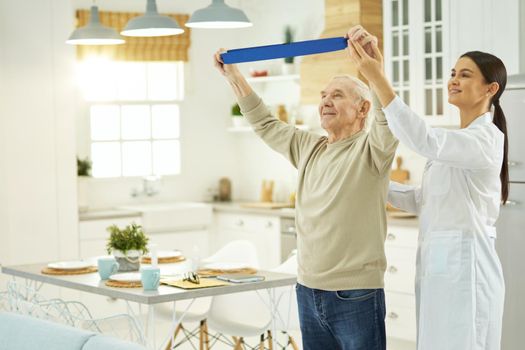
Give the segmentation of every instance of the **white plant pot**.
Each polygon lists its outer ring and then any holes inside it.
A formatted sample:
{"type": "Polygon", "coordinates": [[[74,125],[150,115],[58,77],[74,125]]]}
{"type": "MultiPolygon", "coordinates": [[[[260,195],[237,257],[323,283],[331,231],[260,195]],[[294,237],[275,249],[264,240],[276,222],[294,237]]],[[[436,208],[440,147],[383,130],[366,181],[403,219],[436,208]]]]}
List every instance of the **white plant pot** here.
{"type": "Polygon", "coordinates": [[[235,127],[242,127],[246,125],[246,123],[244,119],[244,117],[233,117],[232,115],[232,125],[235,127]]]}
{"type": "Polygon", "coordinates": [[[142,254],[142,252],[138,250],[128,250],[125,255],[121,250],[113,250],[112,253],[115,258],[119,264],[119,272],[123,272],[138,271],[140,267],[140,261],[142,254]]]}
{"type": "Polygon", "coordinates": [[[294,63],[284,63],[281,67],[282,74],[284,75],[288,75],[295,74],[295,67],[294,63]]]}

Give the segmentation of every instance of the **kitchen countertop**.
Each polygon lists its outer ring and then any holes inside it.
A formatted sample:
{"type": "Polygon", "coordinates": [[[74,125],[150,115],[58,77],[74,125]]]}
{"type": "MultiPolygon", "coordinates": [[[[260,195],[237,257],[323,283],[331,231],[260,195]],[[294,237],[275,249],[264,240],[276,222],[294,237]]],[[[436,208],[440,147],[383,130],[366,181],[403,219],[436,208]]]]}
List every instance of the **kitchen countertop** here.
{"type": "MultiPolygon", "coordinates": [[[[242,207],[241,204],[246,202],[211,202],[214,212],[223,213],[253,214],[257,215],[274,216],[285,218],[295,218],[295,209],[293,208],[270,209],[260,208],[250,208],[242,207]]],[[[99,209],[79,213],[79,221],[100,220],[117,218],[136,217],[140,217],[142,213],[138,211],[110,208],[105,209],[99,209]]],[[[387,221],[390,225],[418,227],[418,221],[417,217],[411,217],[403,218],[387,215],[387,221]]]]}
{"type": "Polygon", "coordinates": [[[79,221],[99,220],[119,218],[134,217],[139,217],[142,215],[141,212],[130,210],[117,209],[111,208],[106,209],[102,209],[92,210],[81,212],[79,212],[79,221]]]}
{"type": "Polygon", "coordinates": [[[258,208],[250,208],[242,207],[241,204],[246,202],[214,202],[210,204],[212,204],[215,212],[226,212],[248,214],[269,215],[273,215],[281,217],[294,218],[295,216],[295,209],[291,208],[272,209],[258,208]]]}

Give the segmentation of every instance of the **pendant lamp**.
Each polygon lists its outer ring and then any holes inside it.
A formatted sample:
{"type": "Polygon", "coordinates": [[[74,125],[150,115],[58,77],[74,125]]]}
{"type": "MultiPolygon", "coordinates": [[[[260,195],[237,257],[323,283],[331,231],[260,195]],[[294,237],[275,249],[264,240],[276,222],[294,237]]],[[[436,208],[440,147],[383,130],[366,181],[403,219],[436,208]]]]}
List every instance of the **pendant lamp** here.
{"type": "Polygon", "coordinates": [[[233,8],[225,4],[224,0],[212,0],[212,3],[208,7],[195,11],[189,20],[185,25],[192,28],[205,28],[209,29],[230,28],[239,28],[250,27],[253,25],[243,11],[239,9],[233,8]]]}
{"type": "Polygon", "coordinates": [[[173,35],[182,34],[184,31],[175,20],[170,17],[164,15],[160,15],[158,12],[156,2],[155,0],[147,0],[146,14],[134,18],[129,21],[121,34],[125,36],[140,37],[168,36],[173,35]]]}
{"type": "Polygon", "coordinates": [[[66,41],[67,44],[76,45],[116,45],[125,43],[125,40],[119,35],[115,29],[102,25],[99,19],[98,6],[92,5],[90,11],[90,16],[88,24],[86,26],[76,29],[66,41]]]}

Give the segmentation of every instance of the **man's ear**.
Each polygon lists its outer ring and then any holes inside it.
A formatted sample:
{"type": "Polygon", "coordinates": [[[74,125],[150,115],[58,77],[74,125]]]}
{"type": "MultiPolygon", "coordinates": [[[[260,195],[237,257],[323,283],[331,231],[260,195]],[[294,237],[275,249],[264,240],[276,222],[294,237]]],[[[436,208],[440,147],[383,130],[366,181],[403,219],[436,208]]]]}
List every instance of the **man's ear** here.
{"type": "Polygon", "coordinates": [[[366,100],[361,101],[358,108],[359,118],[365,118],[370,110],[371,106],[371,105],[370,101],[366,100]]]}

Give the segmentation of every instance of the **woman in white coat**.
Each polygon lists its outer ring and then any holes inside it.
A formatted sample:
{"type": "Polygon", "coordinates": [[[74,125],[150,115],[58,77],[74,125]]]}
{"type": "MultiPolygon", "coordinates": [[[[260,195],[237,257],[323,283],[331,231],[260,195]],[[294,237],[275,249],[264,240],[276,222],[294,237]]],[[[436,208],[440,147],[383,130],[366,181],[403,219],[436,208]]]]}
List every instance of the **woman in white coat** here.
{"type": "Polygon", "coordinates": [[[505,117],[499,102],[506,85],[506,70],[501,60],[490,54],[479,52],[467,52],[456,61],[448,83],[448,101],[460,109],[461,129],[429,128],[395,93],[383,72],[382,56],[377,46],[377,39],[357,25],[348,32],[350,56],[359,70],[368,80],[381,102],[391,131],[403,144],[428,159],[423,176],[421,188],[391,183],[389,190],[389,200],[392,205],[407,211],[419,214],[420,228],[416,267],[416,302],[418,337],[417,350],[498,350],[500,345],[505,286],[500,262],[495,249],[496,232],[495,227],[501,203],[505,203],[508,196],[507,137],[505,117]]]}

